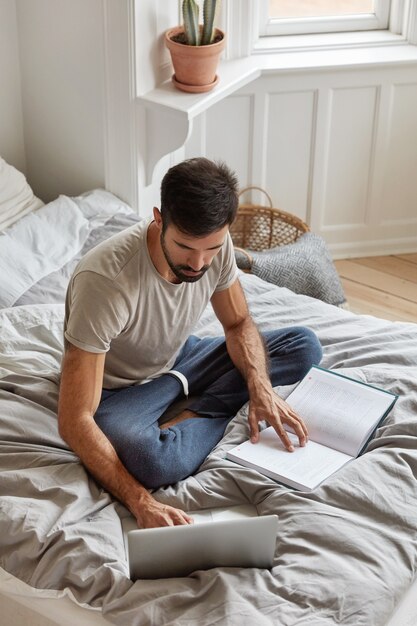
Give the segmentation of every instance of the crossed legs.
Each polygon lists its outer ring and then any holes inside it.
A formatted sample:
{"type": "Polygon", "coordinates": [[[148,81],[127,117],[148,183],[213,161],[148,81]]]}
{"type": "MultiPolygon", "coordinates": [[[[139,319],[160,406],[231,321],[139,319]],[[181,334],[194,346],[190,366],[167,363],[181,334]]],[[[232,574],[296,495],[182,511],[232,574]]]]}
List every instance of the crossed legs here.
{"type": "MultiPolygon", "coordinates": [[[[222,437],[227,425],[248,398],[246,383],[232,362],[228,354],[224,338],[199,338],[192,335],[184,345],[173,368],[187,380],[190,395],[198,397],[184,411],[161,427],[158,420],[170,405],[184,396],[184,383],[173,373],[166,374],[145,384],[114,390],[103,390],[102,399],[94,419],[114,446],[121,460],[130,473],[147,488],[153,489],[176,482],[194,473],[222,437]]],[[[291,384],[301,379],[312,365],[320,362],[322,352],[318,339],[312,331],[303,327],[292,327],[268,332],[262,334],[269,359],[270,378],[273,386],[291,384]]]]}

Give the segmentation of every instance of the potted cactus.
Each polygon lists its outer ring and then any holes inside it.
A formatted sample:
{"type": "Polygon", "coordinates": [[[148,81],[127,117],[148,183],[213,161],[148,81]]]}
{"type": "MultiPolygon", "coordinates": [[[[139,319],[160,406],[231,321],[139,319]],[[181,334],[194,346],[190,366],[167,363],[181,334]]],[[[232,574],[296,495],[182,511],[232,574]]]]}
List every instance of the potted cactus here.
{"type": "Polygon", "coordinates": [[[170,52],[175,74],[172,78],[174,85],[181,90],[194,93],[210,91],[218,82],[216,71],[220,55],[225,46],[225,34],[213,25],[220,0],[204,0],[203,11],[203,24],[199,24],[199,7],[195,0],[183,0],[182,9],[184,26],[169,29],[165,34],[165,43],[170,52]]]}

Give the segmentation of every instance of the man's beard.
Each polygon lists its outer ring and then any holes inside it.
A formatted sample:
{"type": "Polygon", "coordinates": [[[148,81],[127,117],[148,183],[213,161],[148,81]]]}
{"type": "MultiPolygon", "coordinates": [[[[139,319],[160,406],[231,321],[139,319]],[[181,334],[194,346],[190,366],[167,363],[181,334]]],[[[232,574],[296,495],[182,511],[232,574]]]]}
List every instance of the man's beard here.
{"type": "Polygon", "coordinates": [[[187,271],[194,272],[193,268],[186,265],[178,265],[174,264],[167,250],[165,243],[165,238],[163,232],[160,239],[161,247],[163,252],[166,260],[171,270],[177,279],[183,282],[195,282],[201,279],[205,272],[209,269],[210,265],[205,265],[200,269],[198,274],[191,276],[184,274],[184,270],[187,271]]]}

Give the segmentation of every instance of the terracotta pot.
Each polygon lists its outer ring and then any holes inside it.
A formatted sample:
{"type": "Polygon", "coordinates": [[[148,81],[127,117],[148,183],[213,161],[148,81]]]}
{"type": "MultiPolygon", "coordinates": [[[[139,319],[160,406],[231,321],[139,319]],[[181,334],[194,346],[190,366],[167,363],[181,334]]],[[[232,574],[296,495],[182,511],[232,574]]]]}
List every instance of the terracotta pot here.
{"type": "Polygon", "coordinates": [[[216,43],[199,46],[193,46],[173,41],[172,37],[184,32],[183,27],[177,27],[168,30],[165,34],[165,43],[170,52],[175,73],[172,79],[176,87],[184,91],[196,93],[209,91],[217,84],[218,80],[216,73],[220,55],[224,48],[225,44],[225,34],[220,29],[216,29],[216,35],[221,35],[222,39],[216,43]]]}

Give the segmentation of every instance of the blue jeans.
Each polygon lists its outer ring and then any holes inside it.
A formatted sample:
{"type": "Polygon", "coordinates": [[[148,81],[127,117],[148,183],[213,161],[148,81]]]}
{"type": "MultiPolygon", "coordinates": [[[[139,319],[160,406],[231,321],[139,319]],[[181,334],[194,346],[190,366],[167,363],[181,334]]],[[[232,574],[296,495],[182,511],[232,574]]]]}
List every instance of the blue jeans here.
{"type": "MultiPolygon", "coordinates": [[[[198,396],[187,408],[202,417],[189,418],[168,428],[159,428],[158,420],[171,404],[184,397],[184,388],[179,378],[169,373],[142,385],[103,391],[101,401],[95,416],[96,422],[112,443],[120,459],[130,473],[149,490],[174,483],[194,473],[223,436],[226,426],[249,398],[245,381],[230,359],[224,338],[199,338],[191,335],[182,348],[173,368],[187,378],[190,396],[198,396]]],[[[303,378],[312,365],[320,362],[322,354],[320,343],[313,332],[303,327],[293,327],[262,333],[269,360],[270,377],[273,386],[291,384],[303,378]]]]}

